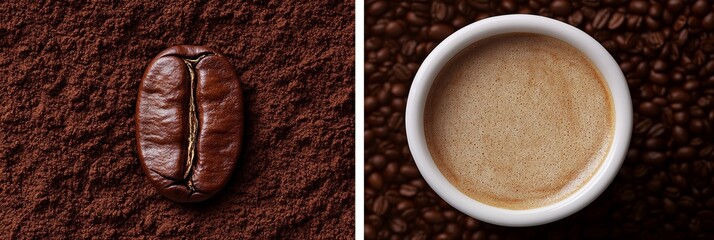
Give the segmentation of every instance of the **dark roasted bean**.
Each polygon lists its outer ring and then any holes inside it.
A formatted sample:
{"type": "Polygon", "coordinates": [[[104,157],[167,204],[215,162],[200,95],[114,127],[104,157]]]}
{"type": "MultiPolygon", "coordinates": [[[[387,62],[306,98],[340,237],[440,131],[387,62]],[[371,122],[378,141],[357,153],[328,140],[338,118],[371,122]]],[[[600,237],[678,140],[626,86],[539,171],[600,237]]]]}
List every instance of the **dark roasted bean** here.
{"type": "Polygon", "coordinates": [[[136,136],[142,168],[152,184],[162,195],[176,202],[196,202],[206,200],[218,192],[229,180],[237,161],[241,146],[241,139],[243,132],[243,103],[241,86],[236,72],[224,56],[212,49],[206,47],[181,45],[168,48],[160,53],[149,64],[141,80],[136,107],[136,136]]]}

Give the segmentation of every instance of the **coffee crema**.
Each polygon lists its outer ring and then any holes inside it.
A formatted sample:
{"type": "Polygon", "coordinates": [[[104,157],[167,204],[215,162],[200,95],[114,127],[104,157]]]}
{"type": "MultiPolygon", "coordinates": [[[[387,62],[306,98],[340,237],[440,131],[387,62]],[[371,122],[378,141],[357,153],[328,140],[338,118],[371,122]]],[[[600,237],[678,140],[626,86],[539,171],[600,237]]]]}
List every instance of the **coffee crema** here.
{"type": "Polygon", "coordinates": [[[424,114],[424,129],[428,147],[436,165],[449,182],[466,195],[482,203],[506,209],[530,209],[550,205],[567,197],[586,184],[603,162],[609,150],[614,132],[614,110],[608,87],[598,70],[582,52],[561,40],[542,35],[523,33],[512,33],[487,38],[468,46],[449,61],[436,78],[428,97],[424,114]]]}

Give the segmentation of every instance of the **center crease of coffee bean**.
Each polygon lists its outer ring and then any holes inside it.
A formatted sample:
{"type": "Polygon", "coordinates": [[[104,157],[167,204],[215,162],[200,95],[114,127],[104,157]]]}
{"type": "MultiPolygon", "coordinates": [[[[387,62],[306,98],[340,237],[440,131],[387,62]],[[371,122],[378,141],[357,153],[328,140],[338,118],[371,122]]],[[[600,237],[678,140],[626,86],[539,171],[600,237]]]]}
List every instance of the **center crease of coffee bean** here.
{"type": "Polygon", "coordinates": [[[188,144],[186,164],[186,169],[182,179],[178,182],[186,182],[187,185],[191,192],[196,192],[191,176],[196,158],[196,153],[195,155],[199,124],[198,123],[198,115],[196,99],[196,80],[195,67],[202,59],[213,54],[207,53],[208,54],[203,54],[194,59],[190,59],[177,56],[182,59],[187,66],[189,73],[189,88],[190,88],[188,121],[189,125],[188,132],[188,144]]]}

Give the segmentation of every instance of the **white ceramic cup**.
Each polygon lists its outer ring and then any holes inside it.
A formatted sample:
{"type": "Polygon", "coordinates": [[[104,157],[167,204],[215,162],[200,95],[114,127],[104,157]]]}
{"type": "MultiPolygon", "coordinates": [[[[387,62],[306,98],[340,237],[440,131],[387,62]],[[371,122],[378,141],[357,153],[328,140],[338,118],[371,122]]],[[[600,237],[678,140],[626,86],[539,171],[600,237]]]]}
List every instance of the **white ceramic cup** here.
{"type": "Polygon", "coordinates": [[[487,18],[469,25],[455,32],[438,45],[428,56],[422,64],[416,75],[408,97],[406,112],[406,128],[409,147],[419,170],[427,182],[436,193],[452,206],[466,214],[483,221],[504,226],[531,226],[549,223],[561,219],[574,213],[585,207],[600,195],[615,177],[625,157],[630,139],[632,126],[632,104],[627,84],[619,66],[609,53],[598,42],[582,31],[565,23],[549,18],[531,15],[514,14],[487,18]],[[558,202],[547,206],[532,209],[516,210],[494,207],[472,199],[453,186],[441,173],[433,161],[425,140],[423,121],[425,105],[431,86],[441,69],[460,51],[473,43],[492,36],[513,32],[532,33],[544,35],[559,39],[575,47],[585,54],[597,68],[606,82],[614,105],[615,122],[612,144],[604,162],[589,181],[573,194],[558,202]]]}

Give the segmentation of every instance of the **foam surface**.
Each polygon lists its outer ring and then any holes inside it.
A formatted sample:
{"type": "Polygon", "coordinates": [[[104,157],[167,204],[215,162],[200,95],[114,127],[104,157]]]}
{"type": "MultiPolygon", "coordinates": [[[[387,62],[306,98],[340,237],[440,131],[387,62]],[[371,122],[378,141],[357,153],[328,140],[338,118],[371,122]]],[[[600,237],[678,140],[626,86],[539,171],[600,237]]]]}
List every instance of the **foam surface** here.
{"type": "Polygon", "coordinates": [[[513,209],[527,209],[549,205],[568,196],[584,185],[603,162],[612,140],[614,116],[611,98],[600,74],[585,55],[565,42],[542,35],[515,33],[488,38],[466,48],[453,58],[439,74],[428,97],[424,119],[426,137],[430,152],[441,172],[458,189],[478,201],[498,207],[513,209]]]}

